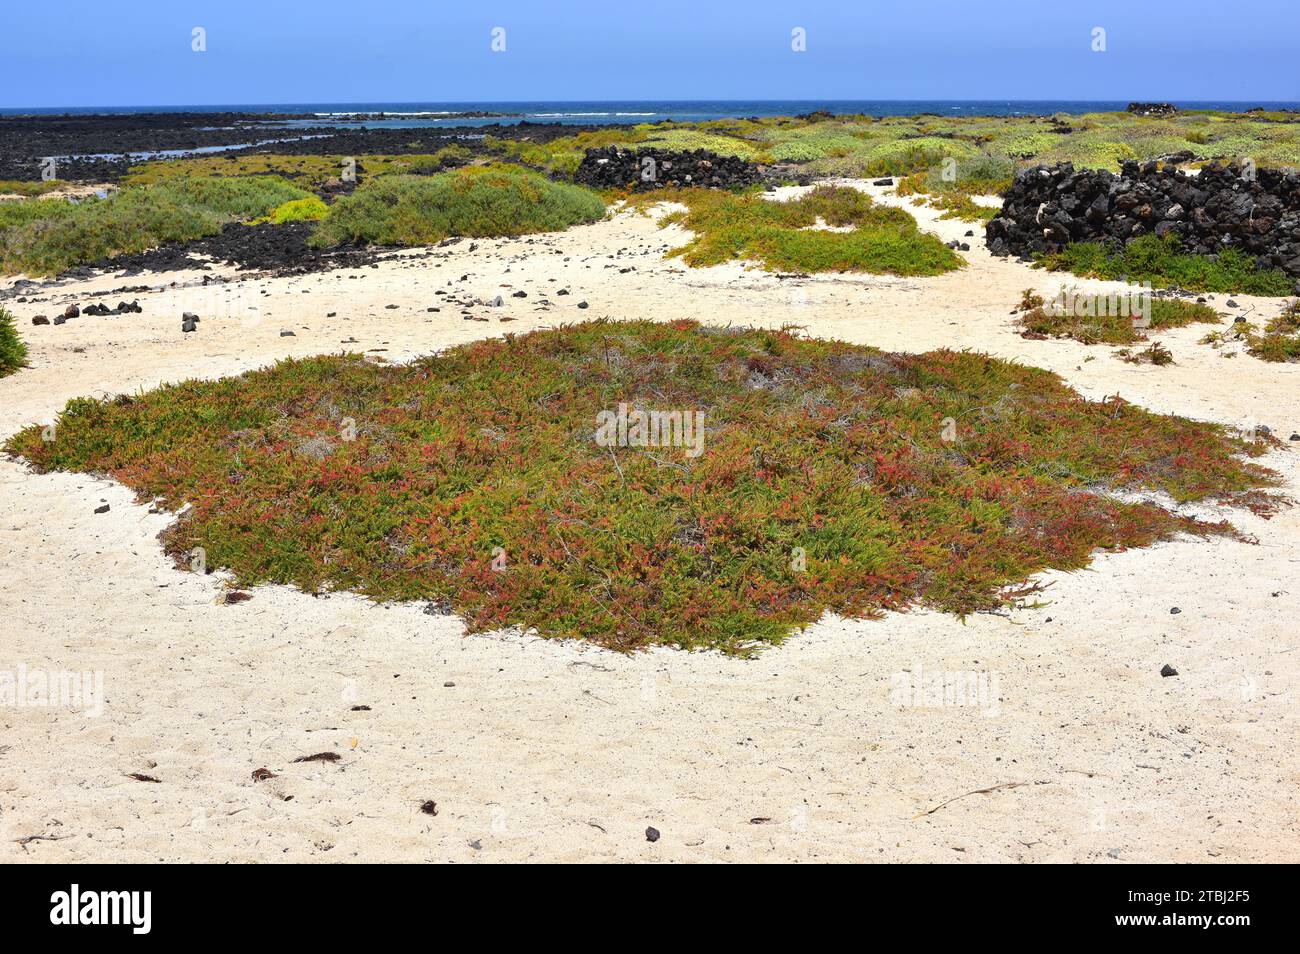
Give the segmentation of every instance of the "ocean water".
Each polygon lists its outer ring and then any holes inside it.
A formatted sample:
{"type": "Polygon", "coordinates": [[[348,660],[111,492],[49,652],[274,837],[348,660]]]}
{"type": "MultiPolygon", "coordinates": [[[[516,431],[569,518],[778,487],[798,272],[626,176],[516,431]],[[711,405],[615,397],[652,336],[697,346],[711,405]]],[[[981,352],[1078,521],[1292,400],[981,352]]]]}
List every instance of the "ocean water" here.
{"type": "MultiPolygon", "coordinates": [[[[826,100],[647,101],[418,103],[298,103],[72,108],[0,109],[0,115],[34,114],[51,115],[128,114],[146,112],[263,112],[312,114],[323,119],[353,113],[385,113],[385,119],[330,124],[379,128],[473,126],[526,121],[580,125],[653,123],[669,120],[691,122],[730,118],[793,115],[821,110],[837,113],[858,113],[878,117],[929,113],[945,116],[1005,116],[1124,111],[1127,101],[995,100],[826,100]],[[515,118],[449,119],[445,114],[472,111],[520,114],[515,118]]],[[[1211,109],[1239,111],[1258,106],[1268,109],[1300,109],[1300,102],[1175,101],[1179,109],[1211,109]]],[[[310,125],[312,120],[292,120],[286,125],[310,125]]]]}

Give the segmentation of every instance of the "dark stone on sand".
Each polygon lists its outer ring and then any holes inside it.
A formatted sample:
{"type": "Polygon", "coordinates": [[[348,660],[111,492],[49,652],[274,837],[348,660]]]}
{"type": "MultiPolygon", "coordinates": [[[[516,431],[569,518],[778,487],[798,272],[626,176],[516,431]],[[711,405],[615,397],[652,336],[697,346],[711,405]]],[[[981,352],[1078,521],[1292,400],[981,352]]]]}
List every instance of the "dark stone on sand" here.
{"type": "Polygon", "coordinates": [[[64,318],[69,319],[79,317],[80,313],[78,306],[74,304],[70,304],[66,308],[63,314],[64,318]]]}
{"type": "Polygon", "coordinates": [[[94,514],[101,514],[109,512],[110,508],[110,504],[104,504],[94,509],[94,514]]]}
{"type": "Polygon", "coordinates": [[[891,186],[894,184],[894,180],[891,176],[875,180],[871,183],[875,186],[891,186]]]}
{"type": "Polygon", "coordinates": [[[49,325],[49,319],[43,315],[37,315],[32,318],[32,325],[49,325]]]}
{"type": "Polygon", "coordinates": [[[1170,615],[1176,615],[1181,614],[1182,610],[1176,606],[1170,609],[1170,615]]]}
{"type": "Polygon", "coordinates": [[[588,304],[585,300],[576,304],[579,309],[586,309],[590,306],[588,304]]]}
{"type": "Polygon", "coordinates": [[[1179,675],[1178,671],[1169,664],[1165,664],[1160,671],[1160,675],[1163,677],[1170,677],[1179,675]]]}
{"type": "Polygon", "coordinates": [[[660,837],[660,833],[655,827],[647,827],[645,831],[645,837],[647,841],[652,843],[658,841],[660,837]]]}

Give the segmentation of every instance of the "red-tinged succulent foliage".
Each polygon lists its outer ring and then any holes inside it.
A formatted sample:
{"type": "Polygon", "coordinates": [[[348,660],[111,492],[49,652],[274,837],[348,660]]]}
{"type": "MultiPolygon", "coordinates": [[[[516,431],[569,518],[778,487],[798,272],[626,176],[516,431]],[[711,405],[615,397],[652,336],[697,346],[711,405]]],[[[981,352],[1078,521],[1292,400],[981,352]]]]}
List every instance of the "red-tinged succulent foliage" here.
{"type": "Polygon", "coordinates": [[[190,507],[164,535],[166,548],[179,557],[203,546],[209,566],[229,568],[241,586],[280,581],[311,591],[346,588],[379,599],[448,602],[474,631],[513,625],[627,650],[658,644],[746,653],[831,612],[859,618],[922,604],[961,614],[998,607],[1038,570],[1083,568],[1095,550],[1146,545],[1176,535],[1234,533],[1226,523],[1205,524],[1120,491],[1158,491],[1179,502],[1243,497],[1257,510],[1276,478],[1249,459],[1267,449],[1213,424],[1154,414],[1120,400],[1087,401],[1048,372],[967,352],[896,354],[779,331],[723,329],[682,322],[594,322],[463,346],[399,367],[347,355],[288,361],[231,379],[183,382],[136,396],[69,402],[49,442],[35,426],[11,438],[6,448],[41,469],[104,472],[171,508],[190,507]],[[702,451],[676,446],[609,446],[596,440],[598,415],[620,407],[704,414],[702,451]]]}

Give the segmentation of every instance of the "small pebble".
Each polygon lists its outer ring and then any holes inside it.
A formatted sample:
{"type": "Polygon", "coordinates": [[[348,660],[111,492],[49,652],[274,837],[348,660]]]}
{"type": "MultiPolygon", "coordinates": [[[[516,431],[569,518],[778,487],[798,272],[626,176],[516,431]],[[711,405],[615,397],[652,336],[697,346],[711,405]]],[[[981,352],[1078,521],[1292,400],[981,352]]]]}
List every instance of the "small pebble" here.
{"type": "Polygon", "coordinates": [[[660,837],[660,833],[655,827],[646,827],[645,834],[646,840],[653,843],[658,841],[660,837]]]}
{"type": "Polygon", "coordinates": [[[1165,664],[1160,671],[1160,675],[1163,677],[1170,677],[1179,675],[1178,671],[1168,664],[1165,664]]]}

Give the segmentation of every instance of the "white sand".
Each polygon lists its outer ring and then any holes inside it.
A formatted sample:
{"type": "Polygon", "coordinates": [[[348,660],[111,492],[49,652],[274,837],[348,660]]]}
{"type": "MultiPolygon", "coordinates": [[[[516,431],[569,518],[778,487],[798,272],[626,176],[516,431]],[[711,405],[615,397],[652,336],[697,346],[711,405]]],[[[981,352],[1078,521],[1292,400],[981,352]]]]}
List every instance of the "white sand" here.
{"type": "MultiPolygon", "coordinates": [[[[753,661],[662,650],[631,656],[509,633],[465,638],[457,620],[341,595],[319,600],[284,587],[258,587],[249,603],[217,605],[221,580],[174,570],[155,539],[170,518],[133,503],[125,487],[83,475],[39,475],[0,461],[0,670],[102,670],[107,701],[100,716],[65,708],[0,706],[0,861],[548,860],[1217,861],[1300,860],[1296,697],[1300,675],[1300,507],[1268,520],[1232,515],[1260,544],[1188,540],[1098,558],[1086,573],[1049,575],[1051,606],[966,621],[920,611],[870,623],[827,619],[753,661]],[[997,688],[992,706],[912,707],[890,698],[898,673],[971,672],[997,688]],[[293,758],[332,749],[342,761],[294,764],[293,758]]],[[[1266,423],[1283,438],[1300,428],[1300,366],[1272,365],[1198,345],[1204,326],[1159,335],[1178,362],[1161,369],[1123,364],[1107,348],[1020,339],[1008,314],[1027,286],[1053,295],[1062,279],[984,253],[980,229],[905,206],[947,240],[974,228],[967,270],[931,279],[832,276],[790,281],[733,266],[691,271],[659,254],[685,235],[634,213],[551,237],[450,246],[434,256],[352,271],[108,297],[140,300],[145,312],[31,328],[32,314],[54,315],[95,289],[198,279],[198,273],[78,282],[9,305],[30,345],[32,368],[0,381],[0,435],[51,417],[72,396],[132,391],[184,376],[226,376],[289,355],[372,349],[396,361],[469,339],[606,315],[806,327],[809,333],[902,350],[967,347],[1054,369],[1090,398],[1116,393],[1155,410],[1238,424],[1266,423]],[[487,323],[466,321],[432,294],[439,288],[484,298],[508,295],[487,323]],[[203,315],[198,334],[181,335],[180,310],[203,315]]],[[[1268,458],[1300,492],[1294,453],[1268,458]]],[[[1278,302],[1236,297],[1271,316],[1278,302]]]]}

